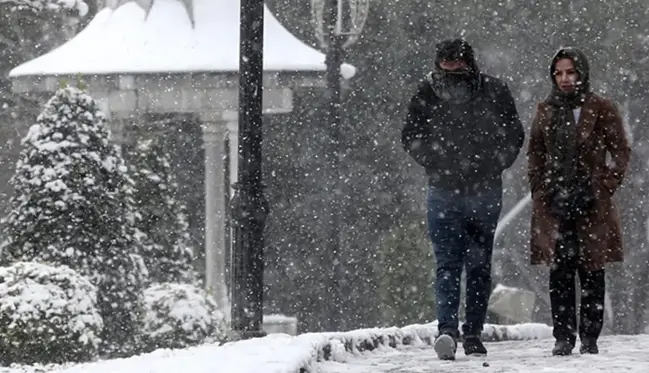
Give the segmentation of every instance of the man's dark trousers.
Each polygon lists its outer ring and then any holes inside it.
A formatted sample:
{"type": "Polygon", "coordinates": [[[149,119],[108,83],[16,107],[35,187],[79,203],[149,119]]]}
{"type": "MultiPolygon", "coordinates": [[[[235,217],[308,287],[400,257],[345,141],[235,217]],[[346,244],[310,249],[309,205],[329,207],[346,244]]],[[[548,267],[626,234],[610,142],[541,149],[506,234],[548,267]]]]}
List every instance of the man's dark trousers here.
{"type": "Polygon", "coordinates": [[[466,192],[446,190],[430,187],[428,195],[428,227],[437,264],[436,295],[438,327],[440,332],[458,338],[458,316],[461,290],[460,285],[462,270],[466,268],[466,320],[462,327],[462,333],[466,336],[480,336],[486,316],[489,297],[491,292],[491,264],[495,231],[501,210],[502,198],[502,189],[496,188],[481,192],[466,192]]]}

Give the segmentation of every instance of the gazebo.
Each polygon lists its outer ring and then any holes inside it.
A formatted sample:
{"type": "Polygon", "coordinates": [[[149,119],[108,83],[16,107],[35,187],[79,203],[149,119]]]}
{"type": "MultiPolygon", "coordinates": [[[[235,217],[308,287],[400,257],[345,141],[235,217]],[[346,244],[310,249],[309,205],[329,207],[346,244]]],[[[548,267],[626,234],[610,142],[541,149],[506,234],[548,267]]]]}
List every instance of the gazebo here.
{"type": "MultiPolygon", "coordinates": [[[[226,202],[232,192],[224,181],[235,182],[237,177],[239,32],[240,0],[109,0],[106,8],[102,9],[82,31],[66,43],[44,55],[18,66],[10,72],[15,92],[27,95],[50,94],[58,88],[62,79],[74,80],[80,75],[89,91],[98,101],[109,119],[117,141],[126,141],[129,123],[145,120],[150,115],[184,113],[196,115],[200,120],[205,153],[204,162],[206,286],[212,293],[223,311],[228,312],[228,296],[225,284],[226,226],[226,202]],[[226,141],[230,150],[227,155],[226,141]]],[[[286,113],[291,111],[293,90],[302,87],[325,87],[325,56],[296,38],[283,27],[269,10],[265,7],[264,42],[264,88],[263,105],[265,114],[286,113]]],[[[344,64],[341,69],[342,78],[349,79],[356,73],[353,66],[344,64]]]]}

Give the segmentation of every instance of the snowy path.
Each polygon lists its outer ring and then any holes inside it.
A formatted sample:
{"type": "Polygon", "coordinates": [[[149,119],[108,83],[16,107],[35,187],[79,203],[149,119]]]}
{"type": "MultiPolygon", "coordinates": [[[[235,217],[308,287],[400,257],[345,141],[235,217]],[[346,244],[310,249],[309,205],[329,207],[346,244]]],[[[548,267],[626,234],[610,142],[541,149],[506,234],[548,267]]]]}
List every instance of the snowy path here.
{"type": "Polygon", "coordinates": [[[377,352],[369,352],[361,356],[350,357],[346,363],[326,362],[319,365],[321,373],[440,373],[444,372],[461,373],[477,372],[492,373],[575,373],[579,372],[598,373],[649,373],[649,334],[639,336],[616,336],[602,337],[599,343],[600,355],[581,356],[576,347],[571,357],[553,357],[550,352],[554,341],[550,339],[531,341],[521,341],[492,343],[486,344],[490,355],[486,358],[469,358],[465,356],[461,347],[458,348],[458,359],[453,362],[439,361],[431,347],[412,347],[400,350],[383,349],[377,352]],[[488,363],[487,367],[483,366],[484,361],[488,363]]]}

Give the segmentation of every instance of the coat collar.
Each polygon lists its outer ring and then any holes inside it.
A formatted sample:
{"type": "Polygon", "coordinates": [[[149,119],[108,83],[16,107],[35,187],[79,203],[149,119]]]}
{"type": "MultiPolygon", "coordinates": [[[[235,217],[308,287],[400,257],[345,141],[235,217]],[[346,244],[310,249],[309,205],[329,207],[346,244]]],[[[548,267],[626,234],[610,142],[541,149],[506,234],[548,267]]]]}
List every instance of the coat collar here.
{"type": "MultiPolygon", "coordinates": [[[[581,108],[580,117],[577,125],[578,137],[577,141],[578,141],[577,145],[583,144],[591,134],[596,124],[599,113],[599,106],[596,95],[589,93],[587,95],[583,105],[581,108]]],[[[546,104],[544,118],[545,116],[546,123],[543,127],[547,135],[552,126],[552,115],[551,117],[552,110],[550,106],[546,104]]]]}
{"type": "Polygon", "coordinates": [[[589,93],[586,97],[584,104],[581,109],[580,117],[578,123],[578,146],[585,142],[594,129],[599,113],[599,106],[597,103],[596,96],[591,93],[589,93]]]}

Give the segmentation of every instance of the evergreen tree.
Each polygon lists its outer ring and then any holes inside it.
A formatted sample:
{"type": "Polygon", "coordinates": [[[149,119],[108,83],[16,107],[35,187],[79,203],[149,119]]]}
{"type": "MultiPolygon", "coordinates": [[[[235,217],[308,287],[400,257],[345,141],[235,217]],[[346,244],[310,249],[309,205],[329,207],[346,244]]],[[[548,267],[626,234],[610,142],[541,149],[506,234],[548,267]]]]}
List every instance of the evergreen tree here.
{"type": "Polygon", "coordinates": [[[134,147],[129,153],[130,163],[129,170],[136,186],[134,198],[139,216],[136,220],[136,224],[139,230],[145,234],[149,243],[143,257],[152,282],[157,283],[196,283],[197,276],[193,267],[193,250],[191,246],[185,207],[178,198],[178,185],[174,174],[171,168],[169,156],[157,140],[139,138],[134,147]]]}
{"type": "Polygon", "coordinates": [[[19,261],[37,261],[58,265],[65,265],[88,277],[98,289],[98,306],[105,323],[101,352],[113,356],[125,356],[137,348],[137,338],[141,326],[142,304],[142,290],[146,272],[140,253],[140,245],[135,230],[131,180],[127,174],[127,169],[117,147],[111,144],[109,131],[95,101],[88,95],[77,88],[66,87],[58,90],[48,103],[22,142],[22,148],[15,172],[11,180],[16,195],[10,200],[11,210],[3,222],[5,238],[2,249],[1,262],[6,265],[19,261]]]}
{"type": "Polygon", "coordinates": [[[381,302],[381,311],[383,324],[390,326],[429,322],[433,322],[435,315],[435,298],[434,293],[435,265],[432,247],[426,235],[426,228],[423,220],[412,220],[389,231],[382,237],[379,249],[380,255],[379,266],[376,271],[379,275],[379,295],[381,302]]]}

